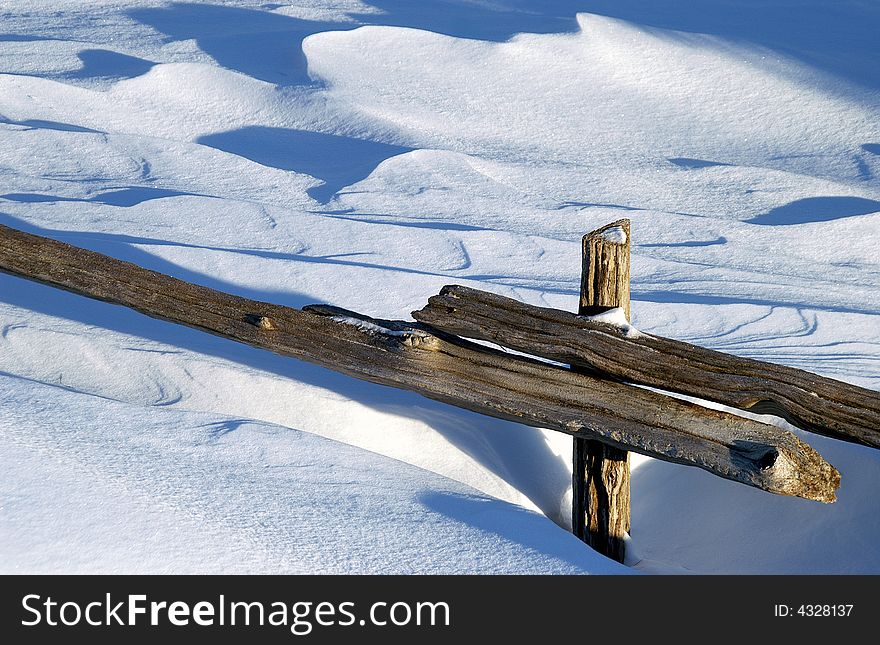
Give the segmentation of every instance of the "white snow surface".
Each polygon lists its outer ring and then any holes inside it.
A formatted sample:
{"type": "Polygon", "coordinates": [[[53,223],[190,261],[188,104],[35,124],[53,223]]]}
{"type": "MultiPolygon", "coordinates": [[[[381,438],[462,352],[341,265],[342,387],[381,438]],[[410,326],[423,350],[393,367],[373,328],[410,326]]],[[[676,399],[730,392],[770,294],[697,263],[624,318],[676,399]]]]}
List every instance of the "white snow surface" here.
{"type": "Polygon", "coordinates": [[[614,226],[607,229],[602,232],[602,238],[608,242],[618,244],[626,244],[627,240],[627,234],[623,227],[619,226],[614,226]]]}
{"type": "Polygon", "coordinates": [[[636,338],[644,335],[629,323],[627,319],[625,310],[621,307],[615,307],[598,314],[587,316],[583,316],[583,318],[590,321],[604,324],[619,328],[628,338],[636,338]]]}
{"type": "MultiPolygon", "coordinates": [[[[632,221],[632,322],[641,330],[744,356],[778,362],[870,388],[880,386],[880,5],[858,1],[708,0],[701,3],[625,0],[341,0],[168,2],[164,0],[22,0],[0,8],[0,223],[75,244],[209,287],[288,306],[325,302],[381,319],[406,319],[445,284],[465,284],[540,305],[576,310],[582,234],[625,216],[632,221]]],[[[7,572],[384,572],[626,573],[633,570],[596,555],[566,532],[570,501],[570,438],[484,417],[22,280],[0,274],[0,570],[7,572]]],[[[631,562],[641,572],[754,573],[880,573],[880,452],[796,431],[843,473],[839,501],[832,506],[775,496],[689,468],[634,456],[631,562]]]]}
{"type": "Polygon", "coordinates": [[[424,337],[427,335],[418,330],[405,331],[392,329],[361,319],[348,316],[334,316],[330,319],[341,323],[354,326],[361,330],[375,335],[398,336],[412,335],[424,337]]]}

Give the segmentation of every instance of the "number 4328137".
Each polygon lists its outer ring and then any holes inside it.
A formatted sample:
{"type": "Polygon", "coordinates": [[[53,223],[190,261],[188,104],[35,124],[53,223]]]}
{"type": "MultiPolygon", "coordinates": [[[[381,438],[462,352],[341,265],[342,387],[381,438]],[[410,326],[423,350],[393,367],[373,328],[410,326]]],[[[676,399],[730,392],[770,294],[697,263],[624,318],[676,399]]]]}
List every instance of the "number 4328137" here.
{"type": "Polygon", "coordinates": [[[852,604],[804,604],[796,607],[787,605],[776,605],[774,608],[774,616],[781,617],[789,616],[812,617],[847,617],[851,615],[854,605],[852,604]]]}

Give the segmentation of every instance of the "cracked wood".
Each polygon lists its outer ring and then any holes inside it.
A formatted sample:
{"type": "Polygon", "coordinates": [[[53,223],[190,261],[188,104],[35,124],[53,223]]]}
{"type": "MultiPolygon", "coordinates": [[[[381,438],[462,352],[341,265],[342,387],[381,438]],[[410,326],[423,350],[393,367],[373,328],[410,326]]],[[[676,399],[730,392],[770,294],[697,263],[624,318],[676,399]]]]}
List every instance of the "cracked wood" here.
{"type": "Polygon", "coordinates": [[[677,463],[700,467],[716,475],[779,494],[793,495],[824,502],[834,501],[840,474],[815,451],[792,434],[760,423],[702,408],[669,397],[491,349],[415,324],[371,319],[355,313],[328,307],[297,309],[251,300],[193,284],[91,251],[0,225],[0,271],[108,302],[126,306],[153,317],[185,325],[266,350],[314,363],[357,378],[417,392],[427,397],[490,416],[603,441],[613,446],[677,463]],[[341,316],[370,323],[362,326],[337,319],[341,316]]]}
{"type": "Polygon", "coordinates": [[[734,356],[671,339],[639,333],[629,333],[618,327],[586,319],[564,311],[533,306],[502,296],[461,286],[447,286],[421,310],[412,314],[417,320],[452,334],[489,341],[523,352],[582,367],[620,380],[697,397],[755,413],[776,415],[803,429],[834,438],[880,448],[880,393],[790,367],[734,356]]]}
{"type": "MultiPolygon", "coordinates": [[[[588,440],[575,437],[573,441],[572,510],[573,532],[597,551],[619,562],[625,562],[626,538],[631,528],[630,497],[631,481],[629,456],[628,452],[595,440],[588,440]]],[[[588,233],[582,239],[582,272],[579,315],[595,315],[613,308],[622,308],[628,321],[630,314],[630,221],[624,218],[588,233]]]]}

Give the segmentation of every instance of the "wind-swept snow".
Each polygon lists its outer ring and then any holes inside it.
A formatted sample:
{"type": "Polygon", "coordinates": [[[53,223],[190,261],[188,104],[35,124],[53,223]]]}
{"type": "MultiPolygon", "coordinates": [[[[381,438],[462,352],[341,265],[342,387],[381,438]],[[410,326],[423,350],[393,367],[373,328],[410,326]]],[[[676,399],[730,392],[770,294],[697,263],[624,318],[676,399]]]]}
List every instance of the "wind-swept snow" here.
{"type": "MultiPolygon", "coordinates": [[[[456,282],[572,312],[577,306],[582,234],[625,216],[632,220],[632,322],[639,330],[809,370],[875,389],[880,387],[880,47],[880,9],[868,3],[713,0],[686,6],[667,0],[499,0],[490,4],[455,0],[228,1],[94,0],[61,6],[47,0],[23,0],[5,8],[0,27],[0,223],[69,242],[217,289],[294,307],[322,301],[379,318],[404,319],[444,285],[456,282]]],[[[482,417],[0,274],[0,424],[4,429],[0,566],[5,571],[620,571],[568,537],[570,439],[482,417]],[[356,498],[340,494],[357,482],[356,498]]],[[[751,572],[880,572],[876,489],[880,452],[806,436],[844,475],[839,503],[829,506],[771,496],[689,469],[634,457],[632,551],[644,571],[751,572]]]]}
{"type": "Polygon", "coordinates": [[[624,573],[627,569],[586,549],[535,512],[476,493],[468,487],[404,464],[294,429],[242,419],[156,407],[134,406],[83,395],[6,376],[2,380],[2,456],[7,472],[2,482],[4,506],[2,571],[9,572],[424,573],[624,573]]]}

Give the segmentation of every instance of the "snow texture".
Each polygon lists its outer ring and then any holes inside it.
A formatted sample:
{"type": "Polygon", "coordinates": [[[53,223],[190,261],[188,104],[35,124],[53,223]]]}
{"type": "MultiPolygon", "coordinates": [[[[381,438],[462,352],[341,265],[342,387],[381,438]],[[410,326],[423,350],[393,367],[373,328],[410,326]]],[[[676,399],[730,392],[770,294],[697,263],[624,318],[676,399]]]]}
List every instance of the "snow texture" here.
{"type": "Polygon", "coordinates": [[[331,320],[341,323],[354,326],[361,330],[375,335],[398,336],[427,336],[419,330],[397,330],[386,327],[364,320],[347,316],[333,316],[331,320]]]}
{"type": "Polygon", "coordinates": [[[637,338],[645,335],[630,324],[626,317],[626,313],[624,309],[620,307],[616,307],[595,315],[585,316],[581,316],[586,320],[612,326],[618,328],[628,338],[637,338]]]}
{"type": "Polygon", "coordinates": [[[623,227],[615,226],[605,230],[600,234],[605,241],[616,244],[626,244],[627,240],[627,234],[623,227]]]}
{"type": "MultiPolygon", "coordinates": [[[[876,389],[880,386],[880,5],[856,0],[706,0],[700,3],[630,0],[300,0],[296,1],[24,0],[5,4],[0,31],[0,223],[98,251],[179,278],[255,299],[297,307],[321,301],[381,319],[405,319],[445,284],[464,284],[539,305],[577,311],[581,236],[624,216],[632,220],[632,321],[639,329],[747,357],[773,361],[876,389]]],[[[626,572],[569,536],[571,440],[563,435],[490,419],[6,275],[0,275],[0,570],[7,572],[626,572]]],[[[774,496],[688,468],[633,456],[632,564],[642,572],[755,573],[880,573],[880,452],[803,434],[843,475],[839,501],[832,506],[774,496]]]]}

